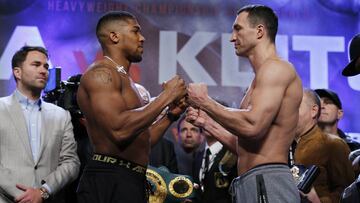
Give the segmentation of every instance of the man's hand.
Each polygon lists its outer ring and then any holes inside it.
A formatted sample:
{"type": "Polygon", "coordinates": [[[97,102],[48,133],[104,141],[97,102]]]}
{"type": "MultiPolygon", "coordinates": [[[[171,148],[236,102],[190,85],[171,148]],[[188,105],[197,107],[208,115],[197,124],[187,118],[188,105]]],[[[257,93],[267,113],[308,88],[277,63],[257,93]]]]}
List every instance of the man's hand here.
{"type": "Polygon", "coordinates": [[[19,203],[41,203],[43,202],[43,198],[42,200],[40,189],[36,188],[28,187],[20,184],[16,184],[16,187],[24,192],[23,194],[16,198],[15,199],[16,202],[19,203]]]}
{"type": "Polygon", "coordinates": [[[205,112],[199,109],[197,109],[193,107],[188,107],[186,114],[186,121],[189,122],[198,127],[203,128],[207,120],[208,119],[210,118],[205,112]]]}
{"type": "Polygon", "coordinates": [[[314,187],[312,187],[309,193],[305,194],[304,193],[300,191],[300,195],[308,200],[309,202],[314,203],[321,203],[320,199],[314,187]]]}
{"type": "Polygon", "coordinates": [[[184,96],[183,98],[179,100],[181,101],[171,103],[169,106],[169,110],[168,111],[175,116],[179,116],[187,109],[188,105],[186,102],[186,98],[184,96]]]}
{"type": "Polygon", "coordinates": [[[172,78],[172,79],[168,81],[163,83],[163,89],[164,91],[169,93],[170,96],[172,101],[178,101],[185,96],[187,92],[186,89],[185,81],[177,75],[172,78]]]}
{"type": "Polygon", "coordinates": [[[208,98],[208,92],[207,85],[203,83],[190,83],[187,90],[188,94],[188,102],[191,106],[198,107],[205,102],[208,98]]]}

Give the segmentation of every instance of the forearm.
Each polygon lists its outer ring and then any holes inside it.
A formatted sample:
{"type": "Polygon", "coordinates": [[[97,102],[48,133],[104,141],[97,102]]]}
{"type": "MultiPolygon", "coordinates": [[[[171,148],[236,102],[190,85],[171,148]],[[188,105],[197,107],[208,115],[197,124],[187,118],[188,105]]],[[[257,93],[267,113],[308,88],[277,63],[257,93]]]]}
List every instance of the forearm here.
{"type": "Polygon", "coordinates": [[[0,193],[9,198],[12,199],[20,193],[16,194],[15,191],[17,191],[16,186],[15,188],[16,183],[13,179],[14,175],[9,169],[5,168],[0,164],[0,193]]]}
{"type": "Polygon", "coordinates": [[[50,189],[52,195],[57,193],[58,192],[68,184],[75,180],[78,177],[79,173],[80,163],[78,163],[74,160],[68,160],[67,162],[63,163],[57,167],[54,171],[44,178],[42,183],[46,184],[50,189]]]}
{"type": "Polygon", "coordinates": [[[218,140],[220,142],[229,150],[234,154],[237,154],[237,145],[238,141],[236,136],[231,133],[224,128],[218,123],[213,120],[209,120],[211,121],[206,122],[204,126],[204,130],[206,130],[212,136],[218,140]]]}
{"type": "Polygon", "coordinates": [[[228,131],[237,136],[241,136],[243,138],[252,138],[256,137],[260,135],[259,127],[257,125],[258,123],[253,119],[246,115],[250,111],[247,109],[237,109],[227,108],[217,103],[209,97],[200,107],[203,110],[213,119],[228,131]]]}
{"type": "MultiPolygon", "coordinates": [[[[73,129],[70,119],[69,113],[67,116],[64,133],[61,142],[55,144],[61,144],[61,150],[59,155],[58,162],[56,169],[54,170],[42,180],[50,187],[52,194],[55,194],[67,184],[74,180],[78,177],[80,166],[80,162],[77,153],[77,146],[76,142],[74,138],[73,129]]],[[[44,182],[40,183],[44,185],[44,182]]]]}
{"type": "Polygon", "coordinates": [[[151,146],[153,147],[159,141],[166,131],[171,124],[172,122],[165,114],[161,119],[152,125],[150,126],[149,130],[151,141],[151,146]]]}
{"type": "MultiPolygon", "coordinates": [[[[148,130],[151,125],[166,106],[170,104],[172,101],[167,94],[163,92],[152,102],[146,106],[142,108],[135,109],[127,111],[121,112],[116,123],[113,124],[116,125],[110,129],[114,129],[113,130],[112,134],[114,134],[116,141],[120,144],[128,143],[129,142],[141,134],[144,130],[148,130]]],[[[169,124],[163,123],[161,127],[166,129],[169,124]]]]}

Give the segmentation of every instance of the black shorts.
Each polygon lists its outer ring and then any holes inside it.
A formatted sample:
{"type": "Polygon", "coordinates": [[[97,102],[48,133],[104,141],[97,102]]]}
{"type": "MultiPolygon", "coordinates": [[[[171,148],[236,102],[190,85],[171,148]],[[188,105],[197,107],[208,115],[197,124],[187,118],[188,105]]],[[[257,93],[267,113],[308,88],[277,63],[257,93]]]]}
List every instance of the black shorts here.
{"type": "Polygon", "coordinates": [[[137,172],[133,170],[134,165],[132,162],[132,167],[128,168],[118,164],[108,163],[92,159],[85,168],[81,177],[77,190],[77,198],[79,203],[147,203],[148,199],[146,190],[147,184],[145,173],[137,172]]]}

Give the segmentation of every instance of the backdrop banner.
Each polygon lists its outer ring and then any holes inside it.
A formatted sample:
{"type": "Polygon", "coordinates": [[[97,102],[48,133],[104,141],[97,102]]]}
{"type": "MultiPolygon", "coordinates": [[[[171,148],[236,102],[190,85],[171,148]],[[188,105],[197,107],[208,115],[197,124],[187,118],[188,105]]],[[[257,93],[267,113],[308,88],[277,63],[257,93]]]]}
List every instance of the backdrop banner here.
{"type": "Polygon", "coordinates": [[[244,92],[253,78],[252,70],[247,60],[236,56],[233,44],[229,41],[233,23],[238,9],[247,4],[264,4],[273,8],[279,16],[279,28],[276,42],[280,56],[294,64],[306,88],[329,88],[338,93],[343,103],[344,116],[339,125],[345,131],[351,133],[360,133],[360,110],[355,106],[360,106],[360,76],[346,78],[341,75],[342,70],[348,62],[348,44],[352,37],[359,32],[359,15],[360,1],[354,0],[341,1],[335,0],[313,0],[301,1],[279,0],[270,1],[234,0],[223,1],[219,0],[135,0],[131,1],[97,0],[4,0],[0,2],[0,97],[10,94],[15,87],[11,69],[11,58],[15,51],[26,44],[45,46],[50,52],[50,63],[52,67],[61,67],[62,80],[66,80],[70,76],[83,73],[93,61],[102,57],[100,46],[95,35],[95,28],[98,20],[105,12],[113,10],[126,10],[137,16],[145,39],[143,62],[136,64],[132,64],[131,73],[132,78],[146,87],[152,95],[157,95],[161,90],[161,83],[179,73],[188,82],[203,82],[209,85],[209,95],[227,102],[231,107],[238,107],[244,92]]]}

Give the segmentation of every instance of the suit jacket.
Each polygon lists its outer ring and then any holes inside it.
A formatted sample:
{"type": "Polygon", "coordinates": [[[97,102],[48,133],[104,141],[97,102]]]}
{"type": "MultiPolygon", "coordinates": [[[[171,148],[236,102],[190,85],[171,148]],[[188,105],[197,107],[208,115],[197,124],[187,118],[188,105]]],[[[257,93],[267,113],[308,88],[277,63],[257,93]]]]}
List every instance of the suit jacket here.
{"type": "MultiPolygon", "coordinates": [[[[229,187],[232,181],[237,175],[237,168],[236,164],[232,167],[228,176],[222,176],[219,170],[219,164],[221,160],[224,156],[227,150],[223,147],[220,151],[216,156],[212,165],[205,177],[204,184],[204,192],[199,191],[200,194],[195,202],[214,203],[232,203],[231,197],[229,193],[229,187]],[[219,185],[219,183],[223,183],[225,182],[229,183],[226,185],[219,185]]],[[[202,163],[202,160],[205,152],[205,148],[203,150],[196,154],[194,161],[193,175],[194,181],[200,185],[199,174],[202,163]]]]}
{"type": "Polygon", "coordinates": [[[41,112],[42,124],[40,136],[40,147],[38,160],[34,160],[32,154],[28,135],[26,121],[21,106],[17,100],[16,96],[13,94],[7,97],[0,98],[0,195],[0,202],[8,202],[4,196],[11,197],[17,197],[24,192],[16,188],[15,184],[22,184],[26,186],[39,187],[45,182],[50,188],[53,195],[52,202],[63,202],[63,194],[60,192],[65,185],[75,179],[78,174],[80,163],[76,151],[77,148],[73,133],[73,129],[69,112],[53,104],[42,102],[41,107],[41,112]]]}
{"type": "Polygon", "coordinates": [[[165,138],[163,138],[153,147],[152,147],[150,155],[150,160],[149,164],[152,166],[157,167],[164,166],[168,168],[171,173],[178,173],[177,161],[173,143],[165,138]]]}

